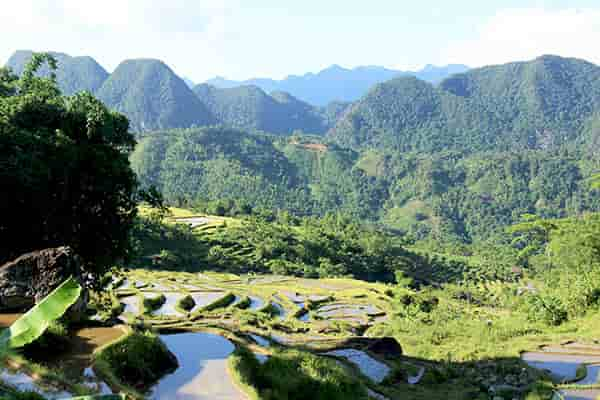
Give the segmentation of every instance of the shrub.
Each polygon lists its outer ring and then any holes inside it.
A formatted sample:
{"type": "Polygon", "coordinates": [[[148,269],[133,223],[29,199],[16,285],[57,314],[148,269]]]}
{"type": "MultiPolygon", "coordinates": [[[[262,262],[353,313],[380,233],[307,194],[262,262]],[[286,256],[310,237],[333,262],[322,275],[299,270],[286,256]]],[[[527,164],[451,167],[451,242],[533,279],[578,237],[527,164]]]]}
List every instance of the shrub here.
{"type": "Polygon", "coordinates": [[[185,311],[189,311],[188,312],[192,310],[196,304],[196,303],[192,296],[190,295],[186,295],[178,301],[178,307],[185,311]]]}
{"type": "Polygon", "coordinates": [[[101,351],[96,357],[96,361],[105,364],[110,371],[123,382],[131,386],[138,387],[146,387],[160,379],[163,375],[176,369],[178,365],[177,360],[158,337],[148,332],[134,332],[123,339],[109,346],[101,351]]]}
{"type": "Polygon", "coordinates": [[[558,297],[548,294],[534,294],[529,297],[528,306],[528,318],[532,321],[541,321],[551,325],[557,326],[568,320],[568,315],[563,303],[558,297]]]}
{"type": "Polygon", "coordinates": [[[280,399],[297,400],[367,400],[366,389],[341,366],[334,360],[295,350],[277,351],[263,364],[258,363],[253,354],[246,350],[240,350],[233,354],[236,358],[234,366],[243,384],[253,386],[259,393],[261,399],[270,400],[280,399]]]}
{"type": "Polygon", "coordinates": [[[145,313],[149,313],[158,309],[166,302],[166,298],[164,294],[163,294],[158,295],[158,296],[150,298],[144,298],[143,304],[145,313]]]}

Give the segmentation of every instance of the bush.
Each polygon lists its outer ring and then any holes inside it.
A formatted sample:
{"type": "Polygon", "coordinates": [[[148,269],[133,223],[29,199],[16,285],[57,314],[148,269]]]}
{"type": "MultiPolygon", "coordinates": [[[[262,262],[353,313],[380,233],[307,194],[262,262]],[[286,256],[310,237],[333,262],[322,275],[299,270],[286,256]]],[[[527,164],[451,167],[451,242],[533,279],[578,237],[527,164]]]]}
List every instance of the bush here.
{"type": "Polygon", "coordinates": [[[532,321],[541,321],[551,325],[557,326],[568,320],[568,314],[560,298],[547,294],[536,294],[530,296],[528,300],[528,318],[532,321]]]}
{"type": "Polygon", "coordinates": [[[365,389],[360,382],[347,373],[344,367],[340,365],[334,360],[295,350],[277,351],[263,364],[258,363],[253,354],[246,350],[239,350],[233,355],[237,358],[233,364],[240,379],[246,385],[253,386],[264,400],[286,399],[291,400],[366,400],[368,397],[365,389]]]}
{"type": "Polygon", "coordinates": [[[211,311],[219,308],[223,308],[228,306],[234,301],[236,297],[233,293],[229,292],[224,296],[207,305],[202,308],[202,311],[211,311]]]}
{"type": "Polygon", "coordinates": [[[164,375],[174,370],[178,367],[178,363],[175,357],[158,337],[148,332],[143,333],[139,332],[134,332],[126,337],[126,338],[115,343],[102,350],[96,357],[96,361],[105,364],[110,371],[124,383],[134,387],[147,387],[158,380],[164,375]]]}
{"type": "Polygon", "coordinates": [[[196,303],[192,296],[191,295],[187,295],[180,299],[177,306],[183,310],[188,312],[192,310],[196,304],[196,303]]]}
{"type": "Polygon", "coordinates": [[[164,294],[163,294],[158,295],[158,296],[150,298],[144,298],[143,302],[144,310],[145,313],[150,313],[158,309],[166,302],[166,298],[164,294]]]}
{"type": "Polygon", "coordinates": [[[249,308],[252,302],[252,301],[249,296],[245,296],[245,297],[235,304],[235,307],[239,309],[245,309],[249,308]]]}

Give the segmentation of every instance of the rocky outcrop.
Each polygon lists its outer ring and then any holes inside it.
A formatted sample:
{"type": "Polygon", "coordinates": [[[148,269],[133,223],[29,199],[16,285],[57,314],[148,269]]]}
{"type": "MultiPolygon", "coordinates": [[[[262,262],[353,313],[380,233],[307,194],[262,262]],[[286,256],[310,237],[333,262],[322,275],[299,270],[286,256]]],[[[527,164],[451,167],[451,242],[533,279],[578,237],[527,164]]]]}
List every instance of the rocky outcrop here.
{"type": "MultiPolygon", "coordinates": [[[[84,274],[81,260],[70,247],[58,247],[31,252],[23,255],[12,261],[0,266],[0,311],[25,311],[46,296],[71,275],[82,283],[84,274]]],[[[78,313],[85,310],[86,294],[84,293],[79,301],[73,308],[78,313]]]]}
{"type": "Polygon", "coordinates": [[[346,340],[343,344],[343,346],[362,349],[381,356],[385,358],[393,359],[402,355],[402,347],[395,338],[391,337],[354,337],[346,340]]]}

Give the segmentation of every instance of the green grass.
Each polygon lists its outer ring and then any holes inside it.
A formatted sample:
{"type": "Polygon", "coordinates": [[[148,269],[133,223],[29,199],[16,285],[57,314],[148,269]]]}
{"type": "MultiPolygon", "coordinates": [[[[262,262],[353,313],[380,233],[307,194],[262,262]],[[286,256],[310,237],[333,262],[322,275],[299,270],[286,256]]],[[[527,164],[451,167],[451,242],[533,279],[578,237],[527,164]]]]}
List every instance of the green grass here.
{"type": "Polygon", "coordinates": [[[162,307],[166,301],[166,296],[163,294],[158,294],[157,296],[153,297],[144,297],[143,302],[143,311],[145,314],[149,314],[157,310],[162,307]]]}
{"type": "Polygon", "coordinates": [[[120,340],[101,349],[95,356],[95,361],[107,375],[119,378],[116,381],[142,391],[155,382],[165,374],[177,367],[176,359],[168,350],[158,337],[148,332],[131,332],[120,340]]]}
{"type": "Polygon", "coordinates": [[[184,312],[188,312],[192,310],[196,304],[192,296],[190,295],[186,295],[178,301],[177,308],[184,311],[184,312]]]}
{"type": "Polygon", "coordinates": [[[366,390],[361,381],[331,359],[316,356],[309,353],[295,350],[276,350],[264,364],[260,364],[251,352],[241,347],[235,352],[230,361],[238,379],[246,387],[251,386],[260,397],[253,397],[268,400],[282,399],[297,400],[313,399],[318,400],[367,400],[366,390]]]}

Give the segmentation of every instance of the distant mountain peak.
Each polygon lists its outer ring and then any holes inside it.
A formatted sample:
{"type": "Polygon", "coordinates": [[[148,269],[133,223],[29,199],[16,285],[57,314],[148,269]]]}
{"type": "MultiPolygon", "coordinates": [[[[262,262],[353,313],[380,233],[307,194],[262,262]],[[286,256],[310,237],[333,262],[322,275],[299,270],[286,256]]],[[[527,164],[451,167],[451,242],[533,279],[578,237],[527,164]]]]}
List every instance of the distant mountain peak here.
{"type": "MultiPolygon", "coordinates": [[[[52,51],[45,51],[57,59],[58,63],[57,76],[58,85],[65,95],[69,95],[83,91],[88,91],[95,93],[109,76],[108,72],[95,60],[91,57],[87,56],[81,56],[73,57],[65,53],[52,51]]],[[[22,73],[25,66],[31,59],[34,53],[32,50],[16,50],[6,63],[6,66],[11,68],[18,76],[22,73]]],[[[38,73],[43,76],[47,76],[49,73],[47,66],[43,66],[38,73]]]]}
{"type": "Polygon", "coordinates": [[[244,81],[234,81],[219,77],[214,78],[206,82],[221,88],[233,87],[248,84],[255,84],[268,93],[279,91],[287,92],[296,98],[314,105],[324,106],[334,101],[348,102],[357,100],[376,84],[381,83],[401,75],[412,75],[432,83],[437,83],[450,75],[468,70],[465,65],[451,65],[439,67],[430,64],[422,70],[414,72],[396,70],[376,65],[359,66],[351,69],[343,67],[337,64],[332,65],[316,73],[309,72],[303,75],[289,75],[284,80],[263,79],[257,78],[244,81]]]}

